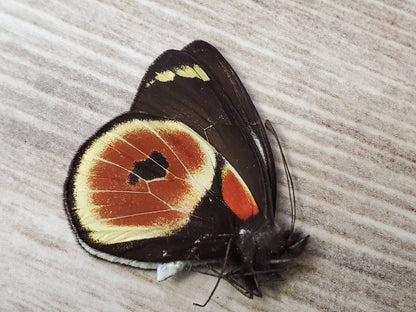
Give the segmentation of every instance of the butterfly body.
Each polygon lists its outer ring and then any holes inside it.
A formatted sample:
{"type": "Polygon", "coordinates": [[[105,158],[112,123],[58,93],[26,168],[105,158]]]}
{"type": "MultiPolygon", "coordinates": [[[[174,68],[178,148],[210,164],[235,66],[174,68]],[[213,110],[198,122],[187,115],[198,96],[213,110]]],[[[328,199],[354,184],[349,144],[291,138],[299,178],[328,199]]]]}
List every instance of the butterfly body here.
{"type": "Polygon", "coordinates": [[[168,50],[153,63],[143,79],[130,111],[113,119],[83,144],[72,161],[64,190],[66,210],[71,224],[81,245],[90,253],[107,260],[144,268],[159,268],[162,278],[188,265],[224,264],[224,269],[214,274],[224,278],[247,296],[262,296],[256,276],[263,273],[278,272],[284,258],[296,256],[307,242],[292,230],[284,231],[275,224],[276,182],[273,154],[263,125],[247,93],[231,67],[214,47],[203,41],[195,41],[180,51],[168,50]]]}

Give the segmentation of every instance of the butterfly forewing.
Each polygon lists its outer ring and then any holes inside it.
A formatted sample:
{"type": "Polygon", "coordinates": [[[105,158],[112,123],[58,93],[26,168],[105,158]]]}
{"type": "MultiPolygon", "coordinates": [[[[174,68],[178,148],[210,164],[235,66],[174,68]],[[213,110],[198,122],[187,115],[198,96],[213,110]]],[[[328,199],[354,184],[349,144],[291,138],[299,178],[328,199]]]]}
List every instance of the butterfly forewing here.
{"type": "MultiPolygon", "coordinates": [[[[263,163],[261,169],[266,171],[268,176],[269,181],[265,181],[265,185],[271,185],[270,190],[272,194],[272,203],[275,203],[276,175],[274,160],[271,148],[264,128],[259,115],[253,103],[244,86],[232,67],[216,48],[206,42],[201,40],[197,40],[189,44],[182,50],[192,56],[209,75],[215,82],[214,87],[217,93],[224,93],[230,101],[231,105],[237,109],[240,119],[237,123],[241,127],[246,130],[251,137],[255,147],[252,147],[252,151],[260,156],[263,163]]],[[[270,214],[275,215],[274,207],[272,204],[270,214]]]]}
{"type": "Polygon", "coordinates": [[[275,179],[274,164],[269,144],[266,137],[262,123],[254,106],[237,76],[229,65],[216,49],[206,43],[202,45],[198,40],[181,51],[169,50],[162,54],[150,67],[142,81],[130,111],[146,112],[175,119],[186,124],[203,137],[222,155],[226,158],[237,171],[248,186],[263,214],[269,218],[273,218],[274,214],[275,190],[275,179]],[[218,61],[220,65],[213,65],[218,61]]]}

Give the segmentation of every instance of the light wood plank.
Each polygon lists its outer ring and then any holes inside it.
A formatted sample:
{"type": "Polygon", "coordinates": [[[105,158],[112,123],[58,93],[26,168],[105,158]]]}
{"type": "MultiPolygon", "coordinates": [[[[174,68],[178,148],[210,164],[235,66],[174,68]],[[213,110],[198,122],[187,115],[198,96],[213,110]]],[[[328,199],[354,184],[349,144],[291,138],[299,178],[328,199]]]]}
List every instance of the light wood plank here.
{"type": "MultiPolygon", "coordinates": [[[[195,39],[207,40],[219,48],[237,71],[261,113],[274,123],[282,140],[295,180],[298,202],[298,228],[311,235],[310,244],[285,281],[264,287],[264,298],[247,299],[223,282],[205,311],[414,311],[416,298],[416,5],[414,1],[365,0],[349,1],[144,1],[18,1],[5,0],[0,2],[0,143],[0,202],[2,215],[0,237],[2,255],[0,296],[3,311],[170,311],[199,310],[191,303],[204,301],[216,280],[201,275],[186,273],[161,283],[155,282],[155,272],[139,270],[105,262],[91,257],[78,246],[68,224],[62,203],[62,189],[69,163],[80,144],[101,125],[128,109],[141,78],[149,64],[163,51],[170,48],[180,48],[195,39]]],[[[280,182],[280,210],[285,211],[287,202],[283,176],[280,182]]]]}

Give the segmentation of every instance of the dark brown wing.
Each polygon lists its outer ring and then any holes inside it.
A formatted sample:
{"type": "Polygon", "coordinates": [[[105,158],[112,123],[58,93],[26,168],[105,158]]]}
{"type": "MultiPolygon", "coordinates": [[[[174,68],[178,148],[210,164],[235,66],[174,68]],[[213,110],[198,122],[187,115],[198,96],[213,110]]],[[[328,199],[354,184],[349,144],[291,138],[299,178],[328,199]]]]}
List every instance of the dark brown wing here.
{"type": "Polygon", "coordinates": [[[270,146],[261,120],[251,100],[241,82],[229,64],[215,48],[203,41],[195,41],[180,51],[174,50],[168,50],[158,57],[148,70],[142,81],[130,111],[146,113],[183,122],[209,141],[221,155],[225,157],[238,172],[244,180],[254,197],[262,214],[269,220],[275,217],[276,183],[274,161],[270,146]]]}

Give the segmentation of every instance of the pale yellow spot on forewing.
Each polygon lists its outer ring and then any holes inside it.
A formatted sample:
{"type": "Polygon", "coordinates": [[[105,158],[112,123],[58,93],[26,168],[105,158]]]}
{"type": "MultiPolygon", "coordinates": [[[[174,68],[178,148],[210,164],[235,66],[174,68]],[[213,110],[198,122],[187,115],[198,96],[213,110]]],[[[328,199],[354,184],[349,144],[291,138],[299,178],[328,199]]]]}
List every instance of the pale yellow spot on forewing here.
{"type": "Polygon", "coordinates": [[[193,67],[195,71],[203,81],[208,81],[210,80],[208,76],[202,68],[196,64],[193,67]]]}
{"type": "Polygon", "coordinates": [[[166,71],[158,73],[156,73],[155,79],[161,82],[166,82],[174,80],[175,74],[173,71],[169,70],[166,71]]]}
{"type": "Polygon", "coordinates": [[[199,78],[199,76],[197,72],[191,67],[189,66],[181,66],[183,67],[176,68],[174,69],[176,74],[179,76],[186,78],[199,78]]]}
{"type": "MultiPolygon", "coordinates": [[[[202,68],[196,64],[192,66],[186,65],[172,68],[172,69],[157,73],[156,72],[155,80],[162,82],[174,81],[175,75],[186,78],[197,78],[202,80],[203,81],[208,81],[210,80],[208,76],[202,68]]],[[[147,84],[146,85],[147,87],[154,83],[154,79],[147,84]]]]}

